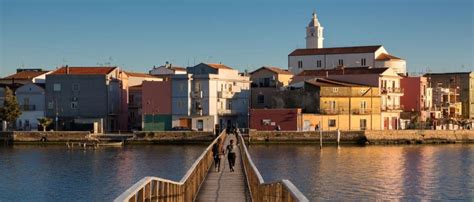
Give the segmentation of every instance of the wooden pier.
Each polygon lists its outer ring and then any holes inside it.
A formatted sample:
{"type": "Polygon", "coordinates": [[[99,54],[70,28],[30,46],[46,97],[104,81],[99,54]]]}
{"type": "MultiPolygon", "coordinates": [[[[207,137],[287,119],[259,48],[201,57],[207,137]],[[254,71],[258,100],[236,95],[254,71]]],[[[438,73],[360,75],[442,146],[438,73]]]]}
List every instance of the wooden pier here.
{"type": "Polygon", "coordinates": [[[269,183],[265,182],[253,162],[241,135],[228,135],[223,131],[206,149],[190,168],[182,179],[178,182],[173,181],[156,177],[145,177],[128,189],[115,199],[116,202],[169,201],[183,202],[194,201],[223,201],[227,202],[240,201],[261,201],[278,202],[309,201],[290,181],[285,180],[269,183]],[[237,137],[239,141],[236,158],[235,172],[229,172],[229,167],[226,157],[221,159],[221,172],[215,172],[213,161],[212,146],[218,142],[225,147],[232,138],[236,143],[237,137]]]}

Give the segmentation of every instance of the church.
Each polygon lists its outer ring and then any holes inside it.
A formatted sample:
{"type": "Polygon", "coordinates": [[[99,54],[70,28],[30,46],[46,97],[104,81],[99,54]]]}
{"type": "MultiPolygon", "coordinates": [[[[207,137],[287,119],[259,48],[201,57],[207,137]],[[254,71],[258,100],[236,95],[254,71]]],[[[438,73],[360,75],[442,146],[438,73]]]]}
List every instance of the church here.
{"type": "Polygon", "coordinates": [[[288,55],[288,70],[295,75],[298,74],[304,70],[317,70],[343,68],[363,67],[376,68],[390,68],[399,74],[406,74],[406,61],[398,57],[396,57],[388,53],[386,49],[381,45],[342,47],[338,47],[324,48],[323,44],[324,40],[324,28],[320,23],[316,14],[314,12],[311,20],[306,28],[306,49],[296,49],[288,55]]]}

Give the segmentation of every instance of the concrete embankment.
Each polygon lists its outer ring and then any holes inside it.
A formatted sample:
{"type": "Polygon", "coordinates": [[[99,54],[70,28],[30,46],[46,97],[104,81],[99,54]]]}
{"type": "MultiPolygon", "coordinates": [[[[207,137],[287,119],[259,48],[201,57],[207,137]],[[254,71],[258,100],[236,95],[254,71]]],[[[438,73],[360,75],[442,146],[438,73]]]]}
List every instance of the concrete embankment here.
{"type": "Polygon", "coordinates": [[[80,142],[94,140],[98,140],[106,142],[111,141],[123,141],[129,144],[178,144],[201,143],[207,143],[213,140],[214,136],[213,132],[180,131],[138,132],[127,134],[92,134],[87,131],[48,131],[44,132],[40,131],[10,131],[8,132],[0,132],[0,142],[4,142],[18,144],[32,144],[36,143],[43,144],[50,144],[70,142],[80,142]]]}
{"type": "MultiPolygon", "coordinates": [[[[474,143],[474,130],[404,130],[387,130],[383,131],[341,131],[340,140],[341,143],[375,144],[411,144],[434,143],[474,143]]],[[[320,133],[315,131],[302,132],[282,131],[256,131],[250,130],[250,143],[319,143],[320,137],[320,133]]],[[[327,131],[322,133],[323,143],[337,143],[337,131],[327,131]]]]}

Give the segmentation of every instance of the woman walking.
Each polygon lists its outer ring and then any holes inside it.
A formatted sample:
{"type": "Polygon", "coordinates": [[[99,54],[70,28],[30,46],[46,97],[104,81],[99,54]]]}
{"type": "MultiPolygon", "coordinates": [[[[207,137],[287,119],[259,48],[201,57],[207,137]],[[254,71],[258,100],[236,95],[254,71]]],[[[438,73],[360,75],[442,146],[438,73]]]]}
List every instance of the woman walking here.
{"type": "Polygon", "coordinates": [[[236,157],[235,148],[234,142],[231,138],[230,143],[227,147],[226,147],[228,159],[230,170],[232,172],[234,172],[234,169],[236,157]]]}
{"type": "Polygon", "coordinates": [[[220,148],[220,144],[218,140],[213,146],[212,150],[213,154],[214,162],[214,166],[217,172],[220,172],[220,154],[221,156],[220,148]]]}

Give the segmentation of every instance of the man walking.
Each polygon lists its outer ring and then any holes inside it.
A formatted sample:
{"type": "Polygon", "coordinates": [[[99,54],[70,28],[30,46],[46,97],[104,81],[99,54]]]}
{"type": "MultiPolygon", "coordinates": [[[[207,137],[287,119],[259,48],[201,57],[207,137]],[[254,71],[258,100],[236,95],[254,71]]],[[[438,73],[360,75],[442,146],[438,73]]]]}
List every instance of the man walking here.
{"type": "Polygon", "coordinates": [[[226,147],[228,159],[230,170],[232,172],[234,172],[234,168],[236,159],[236,155],[235,151],[236,149],[234,143],[234,142],[231,138],[230,143],[227,147],[226,147]]]}

